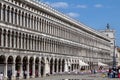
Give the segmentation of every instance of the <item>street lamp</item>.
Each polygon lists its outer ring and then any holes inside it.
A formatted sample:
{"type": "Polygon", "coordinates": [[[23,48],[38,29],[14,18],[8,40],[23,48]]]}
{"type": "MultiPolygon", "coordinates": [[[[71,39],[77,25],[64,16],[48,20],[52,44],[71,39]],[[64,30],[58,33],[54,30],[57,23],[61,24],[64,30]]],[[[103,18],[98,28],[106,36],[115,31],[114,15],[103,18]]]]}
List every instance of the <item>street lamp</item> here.
{"type": "Polygon", "coordinates": [[[117,68],[116,67],[116,59],[115,48],[116,50],[115,42],[115,38],[114,40],[114,44],[113,49],[114,47],[113,52],[113,67],[117,68]]]}

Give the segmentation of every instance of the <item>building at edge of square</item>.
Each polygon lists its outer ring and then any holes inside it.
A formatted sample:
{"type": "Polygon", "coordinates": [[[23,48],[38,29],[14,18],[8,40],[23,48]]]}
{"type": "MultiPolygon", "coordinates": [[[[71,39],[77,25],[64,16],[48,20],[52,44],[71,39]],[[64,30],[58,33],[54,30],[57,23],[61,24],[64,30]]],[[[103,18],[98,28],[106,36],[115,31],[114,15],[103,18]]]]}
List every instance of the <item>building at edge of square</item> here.
{"type": "Polygon", "coordinates": [[[81,68],[81,66],[86,70],[90,70],[96,67],[98,67],[98,62],[104,63],[105,64],[110,65],[111,61],[112,61],[111,52],[111,47],[110,38],[102,33],[95,30],[67,16],[45,4],[44,3],[31,0],[0,0],[0,71],[4,73],[4,76],[6,80],[7,78],[8,72],[11,71],[12,73],[12,79],[15,79],[17,75],[21,78],[23,78],[25,73],[27,74],[27,78],[32,78],[55,74],[58,74],[72,72],[79,72],[81,68]]]}

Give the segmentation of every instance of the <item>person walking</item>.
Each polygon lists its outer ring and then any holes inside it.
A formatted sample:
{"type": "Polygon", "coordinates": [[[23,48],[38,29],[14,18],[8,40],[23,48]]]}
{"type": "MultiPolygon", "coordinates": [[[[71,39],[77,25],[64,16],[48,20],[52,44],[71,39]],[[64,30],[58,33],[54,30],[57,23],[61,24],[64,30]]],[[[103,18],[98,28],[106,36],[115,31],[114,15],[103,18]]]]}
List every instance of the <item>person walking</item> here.
{"type": "Polygon", "coordinates": [[[120,78],[120,68],[118,68],[118,78],[120,78]]]}
{"type": "Polygon", "coordinates": [[[0,76],[0,80],[3,80],[3,73],[1,71],[0,76]]]}

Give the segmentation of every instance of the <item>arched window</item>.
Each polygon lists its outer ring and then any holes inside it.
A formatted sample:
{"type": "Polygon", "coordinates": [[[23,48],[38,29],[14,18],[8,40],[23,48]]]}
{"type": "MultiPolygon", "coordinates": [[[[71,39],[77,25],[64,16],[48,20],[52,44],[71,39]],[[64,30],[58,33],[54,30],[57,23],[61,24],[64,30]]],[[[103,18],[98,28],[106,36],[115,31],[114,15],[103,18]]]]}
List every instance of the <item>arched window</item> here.
{"type": "Polygon", "coordinates": [[[32,28],[36,30],[36,17],[34,17],[34,28],[32,28]]]}
{"type": "Polygon", "coordinates": [[[1,45],[2,39],[1,41],[2,37],[1,39],[2,33],[2,29],[0,29],[0,47],[1,45]]]}
{"type": "Polygon", "coordinates": [[[17,8],[15,11],[15,24],[17,24],[17,19],[18,15],[17,17],[18,13],[17,15],[17,8]]]}
{"type": "Polygon", "coordinates": [[[21,48],[21,33],[19,33],[19,48],[21,48]]]}
{"type": "Polygon", "coordinates": [[[27,24],[27,12],[25,15],[25,27],[29,26],[27,24]]]}
{"type": "Polygon", "coordinates": [[[31,29],[33,29],[33,15],[31,18],[31,29]]]}
{"type": "Polygon", "coordinates": [[[7,22],[9,22],[10,12],[10,7],[8,5],[7,12],[7,22]]]}
{"type": "Polygon", "coordinates": [[[19,9],[18,18],[18,25],[20,25],[21,21],[21,11],[19,9]]]}
{"type": "Polygon", "coordinates": [[[3,5],[3,21],[5,21],[5,20],[6,14],[5,16],[6,12],[6,5],[3,5]]]}
{"type": "Polygon", "coordinates": [[[0,19],[1,21],[2,12],[1,14],[2,10],[2,4],[0,2],[0,19]]]}
{"type": "Polygon", "coordinates": [[[8,31],[8,47],[10,47],[10,31],[8,31]]]}
{"type": "Polygon", "coordinates": [[[14,46],[14,32],[12,32],[12,38],[11,36],[12,40],[11,43],[12,41],[11,45],[12,43],[12,49],[14,46]]]}
{"type": "Polygon", "coordinates": [[[24,12],[22,12],[22,27],[24,27],[24,12]]]}
{"type": "Polygon", "coordinates": [[[13,19],[15,18],[13,18],[14,10],[12,7],[11,14],[11,23],[13,23],[13,19]]]}

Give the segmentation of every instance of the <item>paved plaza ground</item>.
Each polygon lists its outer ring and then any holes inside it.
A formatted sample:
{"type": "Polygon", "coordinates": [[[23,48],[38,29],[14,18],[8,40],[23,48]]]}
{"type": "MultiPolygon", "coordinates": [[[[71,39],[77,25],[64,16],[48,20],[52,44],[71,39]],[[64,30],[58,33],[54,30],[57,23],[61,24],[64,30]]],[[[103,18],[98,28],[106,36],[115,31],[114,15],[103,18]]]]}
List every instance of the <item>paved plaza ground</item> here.
{"type": "Polygon", "coordinates": [[[86,75],[59,75],[49,76],[41,78],[29,79],[30,80],[120,80],[119,78],[113,78],[111,79],[107,77],[102,77],[102,75],[100,74],[90,74],[86,75]]]}

